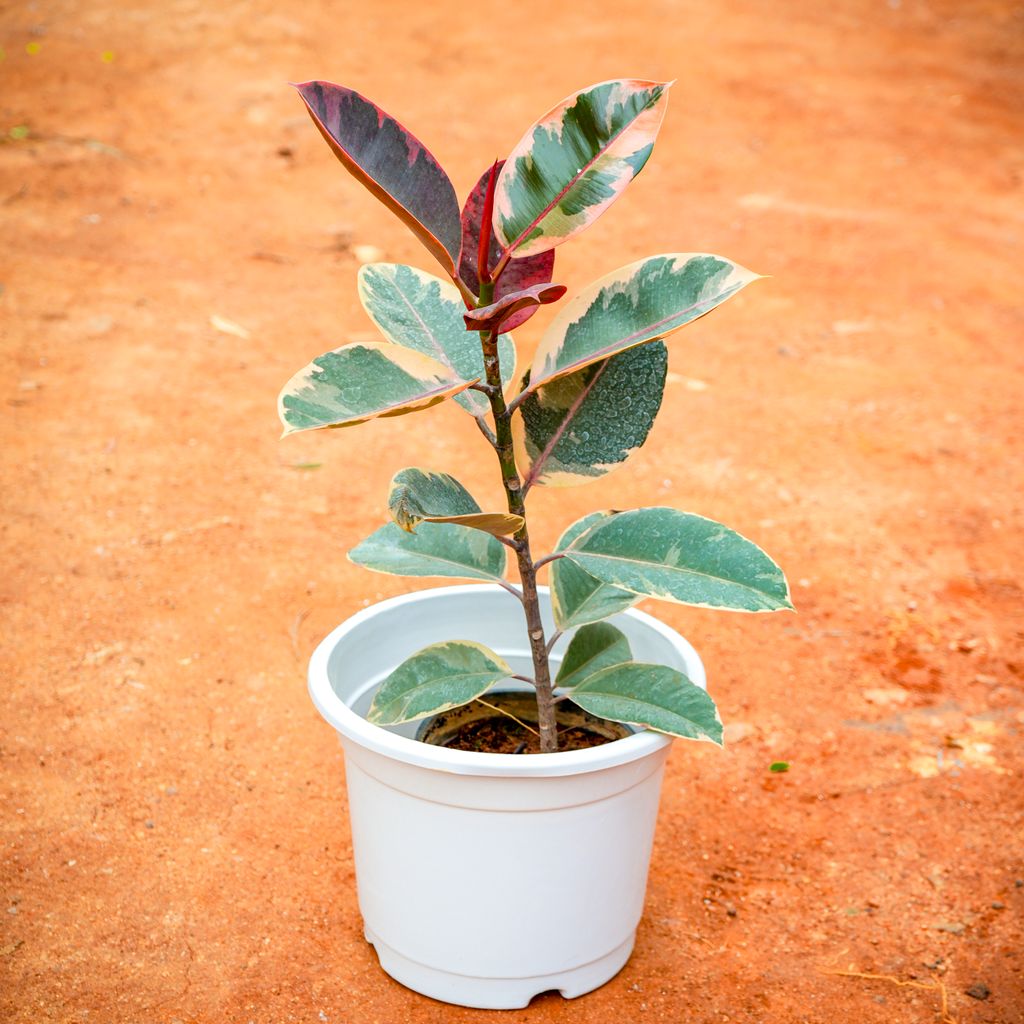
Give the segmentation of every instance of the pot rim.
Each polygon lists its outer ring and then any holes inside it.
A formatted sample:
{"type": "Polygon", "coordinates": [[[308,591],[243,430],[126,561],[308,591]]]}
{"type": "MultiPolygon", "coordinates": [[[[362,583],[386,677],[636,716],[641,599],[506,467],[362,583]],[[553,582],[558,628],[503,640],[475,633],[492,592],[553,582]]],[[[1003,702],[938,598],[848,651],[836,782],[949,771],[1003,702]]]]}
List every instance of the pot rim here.
{"type": "MultiPolygon", "coordinates": [[[[386,599],[362,609],[335,628],[317,645],[310,658],[308,673],[308,692],[318,711],[343,737],[366,749],[409,765],[460,775],[529,778],[576,775],[624,764],[649,756],[671,744],[673,737],[643,729],[623,739],[581,750],[524,755],[490,753],[456,750],[435,746],[398,735],[371,723],[348,707],[331,686],[328,670],[329,659],[335,648],[364,623],[380,612],[402,606],[410,607],[442,595],[491,592],[508,596],[497,584],[465,584],[430,588],[386,599]]],[[[676,631],[649,614],[631,608],[617,614],[631,619],[658,633],[700,664],[699,656],[690,643],[676,631]]],[[[539,585],[538,592],[547,596],[550,588],[539,585]]]]}

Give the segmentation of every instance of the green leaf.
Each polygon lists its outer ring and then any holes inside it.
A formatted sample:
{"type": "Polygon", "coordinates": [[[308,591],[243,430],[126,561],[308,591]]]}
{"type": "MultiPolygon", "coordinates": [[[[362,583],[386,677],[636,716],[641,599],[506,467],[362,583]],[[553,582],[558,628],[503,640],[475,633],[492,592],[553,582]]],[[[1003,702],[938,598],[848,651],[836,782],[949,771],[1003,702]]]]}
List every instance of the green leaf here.
{"type": "MultiPolygon", "coordinates": [[[[525,466],[524,485],[536,483],[559,487],[585,484],[617,468],[645,442],[662,401],[667,369],[667,350],[660,340],[626,351],[562,377],[533,392],[528,392],[520,406],[521,417],[513,421],[515,436],[525,466]]],[[[522,384],[528,390],[529,376],[522,384]]]]}
{"type": "Polygon", "coordinates": [[[770,764],[769,771],[773,773],[784,773],[788,772],[790,768],[790,763],[783,761],[777,761],[770,764]]]}
{"type": "Polygon", "coordinates": [[[407,225],[450,275],[454,275],[461,242],[460,210],[454,188],[446,174],[432,154],[399,122],[354,90],[323,81],[311,81],[296,86],[316,126],[344,167],[365,187],[407,225]]]}
{"type": "Polygon", "coordinates": [[[351,426],[378,417],[396,416],[434,405],[463,391],[472,383],[456,376],[450,368],[427,356],[378,341],[346,345],[318,357],[292,377],[278,396],[278,413],[285,428],[283,436],[305,430],[351,426]]]}
{"type": "Polygon", "coordinates": [[[503,579],[506,562],[505,548],[498,540],[486,533],[460,525],[440,523],[422,523],[414,533],[408,533],[392,522],[380,528],[350,551],[348,556],[351,561],[368,569],[387,574],[418,577],[452,577],[494,581],[503,579]]]}
{"type": "Polygon", "coordinates": [[[701,516],[657,506],[620,513],[580,536],[565,553],[566,557],[595,578],[644,596],[700,607],[755,612],[792,609],[787,582],[779,566],[755,544],[721,524],[701,516]]]}
{"type": "Polygon", "coordinates": [[[682,673],[667,666],[628,662],[609,667],[589,677],[572,691],[572,700],[589,713],[615,721],[644,726],[657,731],[684,738],[710,741],[722,746],[722,725],[713,701],[704,690],[694,684],[682,673]]]}
{"type": "Polygon", "coordinates": [[[367,721],[379,725],[394,725],[419,719],[468,703],[486,692],[489,687],[512,674],[510,666],[484,645],[468,641],[450,641],[431,645],[412,655],[385,679],[375,696],[367,715],[367,721]]]}
{"type": "MultiPolygon", "coordinates": [[[[463,318],[466,308],[457,289],[451,284],[415,268],[399,264],[374,263],[361,266],[358,275],[359,297],[367,313],[385,337],[395,344],[431,357],[449,368],[452,376],[470,382],[485,378],[480,338],[467,332],[463,318]]],[[[515,347],[510,335],[502,335],[499,341],[499,356],[504,384],[513,379],[516,358],[515,347]]],[[[482,393],[465,391],[455,399],[474,416],[482,416],[490,412],[489,402],[482,393]]]]}
{"type": "MultiPolygon", "coordinates": [[[[639,595],[603,582],[586,572],[566,557],[551,563],[551,587],[553,611],[557,627],[564,631],[573,627],[601,620],[628,608],[640,600],[639,595]]],[[[587,515],[566,529],[556,544],[555,552],[564,551],[578,538],[597,524],[611,518],[612,512],[599,511],[587,515]]]]}
{"type": "Polygon", "coordinates": [[[588,677],[605,668],[631,660],[632,654],[628,640],[621,630],[607,623],[593,623],[582,627],[574,634],[559,669],[555,685],[560,688],[571,689],[579,685],[588,677]]]}
{"type": "Polygon", "coordinates": [[[565,98],[528,130],[507,159],[497,180],[493,226],[501,246],[522,257],[552,249],[591,224],[617,199],[647,161],[666,110],[669,84],[640,80],[616,80],[597,84],[565,98]]]}
{"type": "Polygon", "coordinates": [[[715,308],[759,276],[724,258],[707,254],[674,253],[650,257],[621,268],[590,284],[560,309],[541,339],[531,369],[531,391],[550,381],[630,348],[666,336],[715,308]]]}
{"type": "Polygon", "coordinates": [[[514,534],[525,524],[522,517],[508,513],[484,513],[468,491],[453,476],[413,467],[400,470],[391,481],[388,498],[388,506],[395,523],[405,531],[412,532],[420,522],[455,523],[499,536],[514,534]]]}

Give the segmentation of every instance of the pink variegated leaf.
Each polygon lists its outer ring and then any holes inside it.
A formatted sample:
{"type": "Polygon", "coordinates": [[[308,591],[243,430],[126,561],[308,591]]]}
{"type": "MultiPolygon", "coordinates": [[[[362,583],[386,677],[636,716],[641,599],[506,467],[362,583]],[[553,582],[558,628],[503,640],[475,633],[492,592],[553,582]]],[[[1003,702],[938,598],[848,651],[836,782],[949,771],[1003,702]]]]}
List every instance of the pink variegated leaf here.
{"type": "Polygon", "coordinates": [[[400,123],[354,90],[323,81],[311,81],[296,86],[316,126],[346,169],[408,226],[451,276],[455,275],[461,238],[459,207],[455,191],[447,175],[430,152],[400,123]]]}
{"type": "MultiPolygon", "coordinates": [[[[483,174],[467,199],[462,212],[462,247],[458,274],[475,295],[479,293],[478,259],[481,220],[484,212],[489,169],[483,174]]],[[[500,299],[507,294],[552,281],[555,254],[552,249],[533,256],[510,260],[495,287],[495,299],[500,299]]],[[[528,306],[515,314],[503,327],[504,332],[514,330],[532,316],[537,306],[528,306]]],[[[501,255],[502,249],[491,226],[490,230],[489,270],[493,270],[501,255]]],[[[504,161],[498,161],[497,172],[501,171],[504,161]]]]}
{"type": "Polygon", "coordinates": [[[501,169],[496,188],[493,222],[498,241],[515,256],[526,257],[552,249],[592,224],[619,196],[646,163],[664,116],[670,84],[641,80],[618,80],[600,83],[569,96],[544,115],[520,140],[501,169]]]}
{"type": "Polygon", "coordinates": [[[502,334],[510,329],[507,323],[522,310],[534,309],[538,306],[555,302],[563,296],[567,289],[562,285],[549,283],[536,285],[506,295],[487,306],[468,311],[462,315],[469,331],[497,331],[502,334]]]}

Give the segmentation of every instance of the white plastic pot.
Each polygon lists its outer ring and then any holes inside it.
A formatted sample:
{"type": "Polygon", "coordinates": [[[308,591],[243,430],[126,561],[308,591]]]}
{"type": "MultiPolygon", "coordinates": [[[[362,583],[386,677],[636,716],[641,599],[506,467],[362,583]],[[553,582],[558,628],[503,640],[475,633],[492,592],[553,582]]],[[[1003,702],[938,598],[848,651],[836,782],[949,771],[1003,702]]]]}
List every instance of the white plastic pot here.
{"type": "MultiPolygon", "coordinates": [[[[400,662],[423,646],[444,640],[473,640],[491,647],[519,673],[531,672],[523,610],[511,595],[494,584],[433,588],[381,602],[349,618],[318,645],[309,664],[309,689],[317,709],[339,733],[344,748],[358,895],[366,933],[388,975],[415,991],[457,1005],[494,1009],[523,1007],[539,992],[556,989],[567,999],[589,992],[614,976],[629,959],[642,910],[662,775],[671,739],[647,730],[591,749],[536,755],[489,754],[446,749],[412,740],[418,722],[388,730],[368,723],[364,717],[377,687],[400,662]]],[[[703,688],[706,679],[699,656],[684,638],[652,617],[631,609],[609,620],[627,634],[636,660],[674,666],[703,688]]],[[[546,629],[553,630],[547,591],[541,593],[546,629]]]]}

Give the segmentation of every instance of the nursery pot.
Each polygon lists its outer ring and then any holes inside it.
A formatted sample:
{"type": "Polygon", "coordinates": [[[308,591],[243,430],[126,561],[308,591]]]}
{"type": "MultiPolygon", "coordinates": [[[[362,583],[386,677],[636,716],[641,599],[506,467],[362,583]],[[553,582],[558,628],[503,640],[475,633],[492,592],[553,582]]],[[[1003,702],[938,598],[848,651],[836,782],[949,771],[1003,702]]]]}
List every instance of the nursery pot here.
{"type": "MultiPolygon", "coordinates": [[[[394,729],[370,725],[364,718],[377,687],[399,663],[422,647],[445,640],[471,640],[487,645],[523,675],[532,671],[523,611],[517,599],[495,584],[435,588],[383,601],[352,616],[319,643],[309,665],[309,689],[317,709],[338,732],[344,749],[358,896],[366,934],[387,974],[415,991],[454,1004],[487,1009],[522,1008],[538,993],[556,989],[567,999],[587,993],[613,977],[629,959],[642,909],[662,776],[671,738],[647,730],[589,749],[534,755],[491,754],[449,749],[415,741],[417,721],[394,729]]],[[[700,657],[683,637],[647,614],[632,609],[608,619],[628,636],[635,660],[669,665],[703,687],[706,679],[700,657]]],[[[548,635],[554,629],[546,588],[541,588],[542,610],[548,635]]],[[[552,654],[553,671],[560,661],[564,638],[552,654]]]]}

